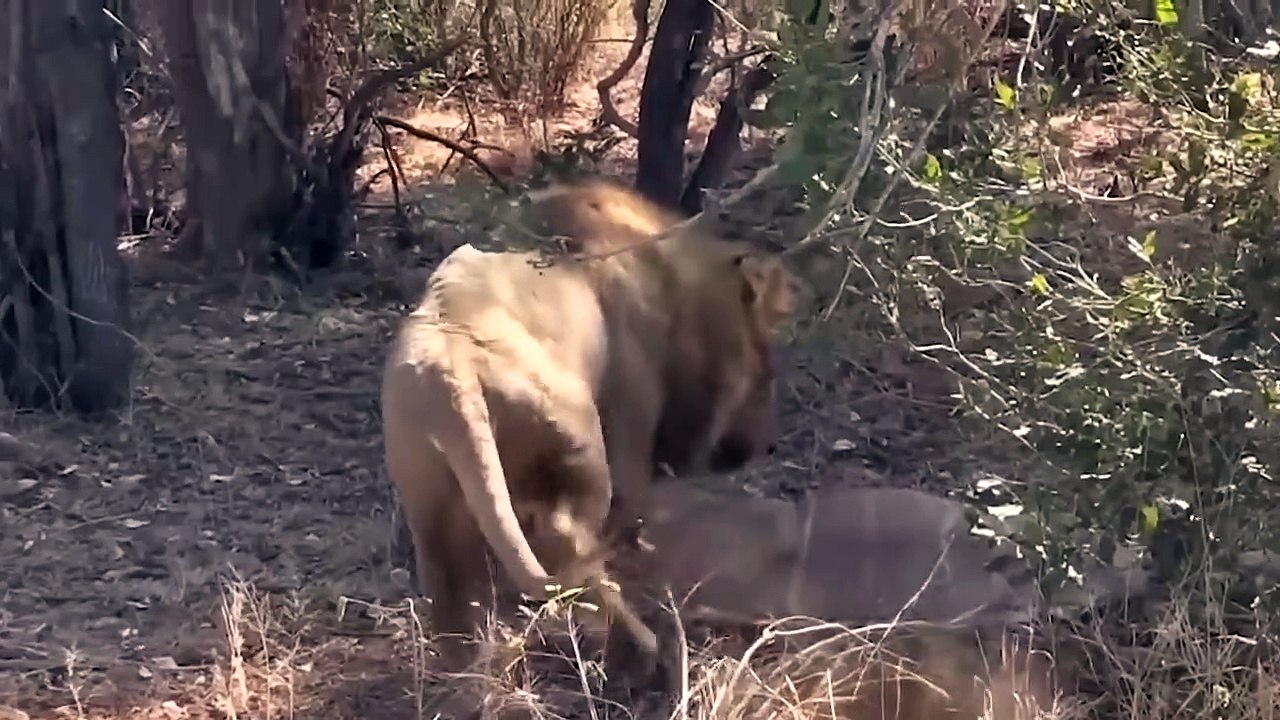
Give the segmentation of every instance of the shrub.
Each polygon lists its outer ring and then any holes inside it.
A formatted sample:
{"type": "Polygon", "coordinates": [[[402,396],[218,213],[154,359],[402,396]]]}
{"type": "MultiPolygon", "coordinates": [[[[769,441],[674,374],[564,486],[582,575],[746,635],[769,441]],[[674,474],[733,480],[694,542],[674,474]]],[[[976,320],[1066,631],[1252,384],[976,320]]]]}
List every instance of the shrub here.
{"type": "Polygon", "coordinates": [[[485,1],[480,14],[480,33],[489,80],[495,92],[503,99],[531,104],[540,111],[553,111],[563,105],[568,84],[582,65],[590,41],[609,15],[616,0],[521,0],[517,2],[485,1]]]}

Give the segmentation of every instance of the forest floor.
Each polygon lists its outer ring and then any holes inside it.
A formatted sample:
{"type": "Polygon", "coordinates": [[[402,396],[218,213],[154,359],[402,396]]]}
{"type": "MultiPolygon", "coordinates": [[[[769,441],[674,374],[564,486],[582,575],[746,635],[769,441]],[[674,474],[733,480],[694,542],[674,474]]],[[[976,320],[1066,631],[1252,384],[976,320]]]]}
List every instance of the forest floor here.
{"type": "MultiPolygon", "coordinates": [[[[431,264],[469,232],[451,213],[449,176],[438,172],[447,152],[421,141],[401,138],[396,144],[416,202],[432,209],[415,248],[399,250],[366,218],[353,263],[305,294],[263,277],[209,282],[141,242],[134,249],[133,312],[141,348],[132,403],[116,421],[96,422],[38,414],[0,413],[0,425],[41,450],[41,462],[0,466],[0,718],[412,718],[421,716],[419,701],[437,681],[424,670],[419,621],[411,603],[407,557],[394,526],[394,499],[382,469],[377,392],[385,346],[431,264]]],[[[984,451],[962,443],[954,426],[952,388],[942,375],[897,347],[861,341],[855,311],[847,327],[831,326],[841,344],[796,342],[787,361],[784,439],[777,457],[723,483],[768,495],[787,495],[819,485],[887,485],[947,490],[984,451]]],[[[1116,149],[1142,126],[1122,104],[1097,107],[1068,126],[1084,159],[1091,144],[1116,149]]],[[[459,103],[420,103],[397,111],[407,122],[441,131],[453,131],[469,122],[459,103]]],[[[538,144],[491,112],[478,112],[479,139],[526,157],[538,144]]],[[[548,135],[587,127],[597,108],[590,79],[573,91],[569,111],[549,125],[548,135]]],[[[636,105],[638,69],[616,94],[624,113],[636,105]]],[[[625,142],[611,152],[612,172],[626,173],[635,147],[625,142]]],[[[695,111],[695,137],[703,136],[715,111],[708,101],[695,111]]]]}

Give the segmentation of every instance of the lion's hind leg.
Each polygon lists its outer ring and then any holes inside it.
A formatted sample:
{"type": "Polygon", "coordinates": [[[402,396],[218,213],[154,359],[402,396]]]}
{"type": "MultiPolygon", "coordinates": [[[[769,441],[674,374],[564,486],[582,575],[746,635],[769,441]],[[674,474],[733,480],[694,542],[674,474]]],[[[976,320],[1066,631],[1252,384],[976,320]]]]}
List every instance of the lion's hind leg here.
{"type": "Polygon", "coordinates": [[[428,443],[417,443],[410,453],[389,435],[388,470],[397,486],[405,520],[412,537],[419,592],[431,598],[430,628],[447,670],[462,671],[472,656],[467,650],[467,636],[472,635],[483,620],[483,610],[492,596],[484,538],[471,514],[458,509],[465,507],[458,484],[442,453],[428,443]]]}
{"type": "Polygon", "coordinates": [[[605,612],[608,624],[618,623],[626,633],[635,650],[645,657],[645,665],[652,665],[658,651],[656,636],[640,619],[634,610],[618,591],[609,585],[604,572],[604,563],[609,549],[603,546],[602,536],[612,500],[612,481],[599,422],[594,413],[590,413],[575,427],[561,427],[561,436],[565,444],[555,460],[542,469],[557,492],[552,494],[550,515],[543,530],[555,534],[557,549],[553,572],[562,583],[584,586],[605,612]]]}

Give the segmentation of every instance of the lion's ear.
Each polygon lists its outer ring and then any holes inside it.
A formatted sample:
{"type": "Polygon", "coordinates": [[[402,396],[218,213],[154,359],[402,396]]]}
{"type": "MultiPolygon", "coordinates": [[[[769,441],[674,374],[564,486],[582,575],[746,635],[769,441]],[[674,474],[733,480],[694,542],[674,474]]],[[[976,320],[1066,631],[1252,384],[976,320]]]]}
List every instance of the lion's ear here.
{"type": "Polygon", "coordinates": [[[748,254],[736,257],[735,261],[745,280],[743,298],[763,328],[771,331],[795,311],[797,303],[797,280],[777,257],[748,254]]]}

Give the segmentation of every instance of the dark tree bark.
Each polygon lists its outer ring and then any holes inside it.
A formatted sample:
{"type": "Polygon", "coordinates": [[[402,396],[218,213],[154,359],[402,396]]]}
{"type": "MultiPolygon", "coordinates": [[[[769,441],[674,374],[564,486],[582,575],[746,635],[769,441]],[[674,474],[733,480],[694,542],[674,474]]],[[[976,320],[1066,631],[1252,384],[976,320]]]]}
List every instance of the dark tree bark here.
{"type": "Polygon", "coordinates": [[[636,189],[655,202],[674,208],[680,206],[684,168],[684,147],[690,115],[707,46],[714,32],[716,16],[714,8],[708,0],[668,0],[657,24],[641,91],[638,125],[638,161],[636,189]]]}
{"type": "Polygon", "coordinates": [[[680,201],[681,209],[688,215],[693,216],[702,210],[703,189],[719,187],[724,181],[741,148],[741,132],[744,124],[743,109],[750,106],[751,102],[775,80],[775,75],[763,64],[745,73],[745,78],[731,86],[722,102],[702,155],[686,186],[680,201]]]}
{"type": "Polygon", "coordinates": [[[332,3],[294,3],[287,8],[282,0],[152,0],[168,55],[175,99],[185,132],[188,152],[188,241],[215,266],[276,260],[298,280],[305,281],[310,271],[339,263],[354,234],[353,207],[356,173],[366,147],[378,98],[382,91],[397,81],[438,64],[468,41],[465,37],[449,40],[416,62],[377,73],[365,79],[343,104],[339,128],[329,137],[307,136],[303,106],[318,107],[323,83],[312,84],[306,74],[317,68],[300,67],[300,82],[291,82],[286,59],[305,65],[318,57],[306,45],[320,40],[306,37],[298,54],[291,47],[305,22],[316,22],[317,11],[332,7],[332,3]]]}
{"type": "Polygon", "coordinates": [[[130,325],[127,267],[117,248],[123,159],[111,46],[116,36],[99,0],[0,0],[0,203],[0,386],[15,405],[95,412],[119,407],[128,397],[134,354],[130,325]]]}
{"type": "Polygon", "coordinates": [[[162,31],[174,93],[187,144],[188,231],[185,240],[215,266],[259,265],[273,250],[277,232],[291,219],[300,158],[289,151],[300,153],[301,128],[291,115],[285,61],[285,9],[282,0],[155,0],[154,8],[162,31]]]}

